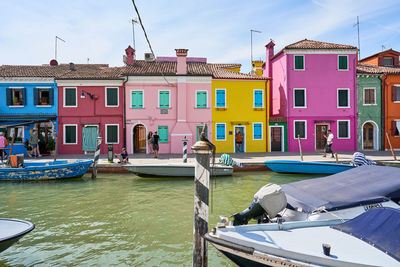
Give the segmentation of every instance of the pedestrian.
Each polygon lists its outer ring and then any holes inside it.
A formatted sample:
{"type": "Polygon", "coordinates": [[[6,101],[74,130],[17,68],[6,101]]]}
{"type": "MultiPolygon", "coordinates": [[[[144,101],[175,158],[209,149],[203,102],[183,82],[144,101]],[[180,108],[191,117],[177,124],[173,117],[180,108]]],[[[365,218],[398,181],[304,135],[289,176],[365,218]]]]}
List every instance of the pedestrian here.
{"type": "Polygon", "coordinates": [[[243,138],[241,133],[239,129],[236,133],[235,139],[236,143],[237,152],[241,152],[242,148],[242,146],[243,138]]]}
{"type": "Polygon", "coordinates": [[[330,157],[334,158],[334,154],[332,148],[333,140],[334,136],[330,129],[328,129],[327,134],[329,135],[324,135],[324,138],[327,140],[325,149],[323,157],[326,157],[327,152],[328,153],[332,153],[332,156],[330,157]]]}
{"type": "Polygon", "coordinates": [[[159,144],[159,140],[160,138],[157,131],[155,131],[153,137],[153,147],[154,157],[157,158],[158,158],[159,144]]]}
{"type": "Polygon", "coordinates": [[[1,155],[1,159],[6,158],[7,155],[5,151],[5,147],[9,146],[8,141],[6,137],[4,137],[4,132],[0,132],[0,145],[1,155]]]}
{"type": "Polygon", "coordinates": [[[126,148],[122,148],[122,150],[121,154],[116,154],[117,158],[118,156],[119,162],[117,163],[128,163],[129,161],[128,154],[126,148]]]}
{"type": "Polygon", "coordinates": [[[153,143],[154,139],[153,138],[153,132],[151,131],[149,131],[147,138],[149,150],[150,153],[153,153],[153,143]]]}
{"type": "Polygon", "coordinates": [[[39,140],[38,136],[37,131],[36,129],[33,129],[33,133],[30,136],[29,140],[29,144],[32,148],[32,150],[31,154],[28,155],[30,156],[37,157],[41,156],[39,152],[39,145],[38,147],[39,140]]]}

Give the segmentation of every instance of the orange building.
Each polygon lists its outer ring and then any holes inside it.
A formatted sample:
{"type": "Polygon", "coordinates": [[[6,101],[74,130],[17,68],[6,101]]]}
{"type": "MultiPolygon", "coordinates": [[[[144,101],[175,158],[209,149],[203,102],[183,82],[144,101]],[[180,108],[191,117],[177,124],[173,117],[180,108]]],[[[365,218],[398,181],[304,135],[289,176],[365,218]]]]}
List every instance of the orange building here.
{"type": "Polygon", "coordinates": [[[387,133],[393,148],[400,151],[400,69],[399,60],[400,52],[390,49],[362,59],[360,62],[372,65],[379,66],[380,72],[384,74],[382,78],[382,91],[383,97],[382,106],[382,110],[384,125],[382,130],[384,133],[384,148],[389,149],[388,139],[386,137],[386,133],[387,133]]]}

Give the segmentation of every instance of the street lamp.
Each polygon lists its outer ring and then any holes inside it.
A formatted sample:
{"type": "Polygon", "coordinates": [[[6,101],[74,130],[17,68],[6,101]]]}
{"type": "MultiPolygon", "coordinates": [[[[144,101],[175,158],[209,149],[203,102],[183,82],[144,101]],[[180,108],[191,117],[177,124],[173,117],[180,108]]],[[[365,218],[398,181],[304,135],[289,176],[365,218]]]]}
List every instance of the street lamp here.
{"type": "Polygon", "coordinates": [[[94,99],[94,95],[86,91],[85,92],[82,88],[81,97],[81,98],[85,98],[84,92],[85,93],[93,100],[94,99]]]}

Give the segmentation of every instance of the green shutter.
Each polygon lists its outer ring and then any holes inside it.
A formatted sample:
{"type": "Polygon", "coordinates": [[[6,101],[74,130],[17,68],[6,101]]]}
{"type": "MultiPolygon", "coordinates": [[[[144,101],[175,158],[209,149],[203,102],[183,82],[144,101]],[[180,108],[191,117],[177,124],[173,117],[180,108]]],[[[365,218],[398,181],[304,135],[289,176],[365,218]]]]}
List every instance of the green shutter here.
{"type": "Polygon", "coordinates": [[[131,102],[131,107],[136,109],[143,108],[143,92],[141,91],[132,91],[132,95],[131,99],[132,103],[131,102]]]}
{"type": "Polygon", "coordinates": [[[65,142],[68,144],[72,144],[76,143],[76,126],[65,126],[65,142]]]}
{"type": "Polygon", "coordinates": [[[196,95],[197,95],[196,98],[197,98],[196,101],[197,104],[196,105],[197,108],[207,108],[207,92],[205,91],[198,91],[196,95]]]}
{"type": "Polygon", "coordinates": [[[76,106],[76,89],[74,88],[65,88],[65,106],[76,106]]]}
{"type": "Polygon", "coordinates": [[[295,55],[294,57],[295,65],[295,69],[298,70],[303,70],[304,68],[304,56],[300,55],[302,56],[298,55],[295,55]]]}
{"type": "Polygon", "coordinates": [[[170,107],[169,102],[169,91],[160,91],[159,94],[160,108],[168,108],[170,107]]]}
{"type": "Polygon", "coordinates": [[[347,56],[339,56],[339,70],[347,70],[348,68],[348,63],[347,56]]]}
{"type": "Polygon", "coordinates": [[[107,125],[107,143],[118,143],[118,126],[116,125],[107,125]]]}
{"type": "Polygon", "coordinates": [[[107,88],[107,106],[118,106],[118,88],[107,88]]]}
{"type": "Polygon", "coordinates": [[[158,126],[158,133],[160,137],[159,142],[160,143],[167,143],[168,141],[168,126],[158,126]]]}

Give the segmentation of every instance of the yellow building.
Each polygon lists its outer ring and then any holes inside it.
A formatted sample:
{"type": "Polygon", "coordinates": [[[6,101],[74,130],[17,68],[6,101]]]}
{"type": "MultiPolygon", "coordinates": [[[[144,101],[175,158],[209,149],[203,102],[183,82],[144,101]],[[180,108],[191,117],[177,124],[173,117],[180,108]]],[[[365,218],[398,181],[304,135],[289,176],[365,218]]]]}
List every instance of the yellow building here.
{"type": "Polygon", "coordinates": [[[213,72],[212,87],[212,118],[213,136],[212,141],[216,146],[216,153],[253,152],[265,152],[269,151],[268,144],[268,140],[269,135],[268,131],[269,109],[269,78],[246,74],[241,73],[222,68],[214,68],[213,72]]]}

